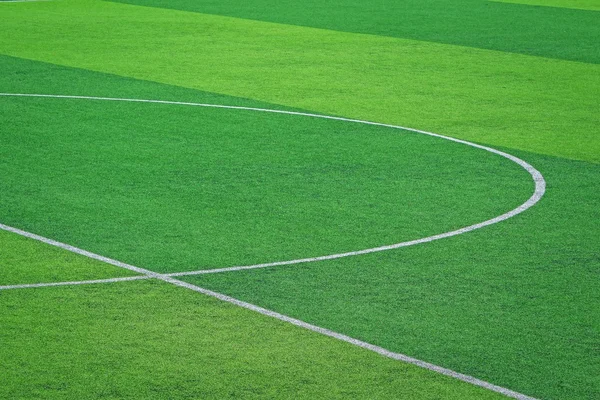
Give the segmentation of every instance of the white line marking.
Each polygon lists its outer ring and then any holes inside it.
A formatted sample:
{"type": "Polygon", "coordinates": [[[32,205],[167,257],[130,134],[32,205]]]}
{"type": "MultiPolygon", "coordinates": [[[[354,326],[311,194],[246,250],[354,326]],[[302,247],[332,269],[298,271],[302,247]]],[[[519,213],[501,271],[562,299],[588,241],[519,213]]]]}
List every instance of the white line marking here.
{"type": "Polygon", "coordinates": [[[238,306],[291,324],[311,331],[343,341],[367,350],[372,351],[386,357],[414,365],[447,376],[505,395],[509,397],[521,400],[537,400],[534,398],[490,383],[471,376],[459,373],[449,369],[445,368],[398,353],[393,352],[381,347],[314,325],[305,322],[255,305],[215,292],[185,282],[170,278],[170,280],[162,279],[167,282],[198,292],[238,306]]]}
{"type": "Polygon", "coordinates": [[[311,324],[234,298],[229,296],[208,290],[192,284],[175,279],[168,275],[161,274],[89,252],[85,250],[2,224],[0,224],[1,229],[39,241],[43,243],[64,249],[68,251],[122,268],[143,274],[143,276],[107,279],[103,280],[72,282],[62,282],[42,284],[31,284],[4,286],[0,286],[0,290],[13,289],[93,283],[100,283],[153,278],[209,296],[232,304],[294,325],[327,336],[340,340],[377,353],[383,356],[411,364],[496,392],[521,400],[537,400],[525,395],[458,372],[416,359],[400,353],[396,353],[375,345],[311,324]]]}
{"type": "Polygon", "coordinates": [[[104,262],[105,263],[153,277],[155,277],[151,274],[160,275],[150,271],[137,267],[84,250],[67,244],[63,243],[28,232],[12,227],[0,223],[0,229],[10,232],[42,242],[71,252],[85,256],[89,258],[104,262]]]}
{"type": "Polygon", "coordinates": [[[525,211],[537,203],[545,193],[546,183],[541,173],[528,163],[521,159],[509,154],[489,147],[434,133],[416,129],[393,125],[347,118],[314,114],[310,113],[288,111],[248,107],[158,100],[118,98],[103,97],[36,94],[8,93],[0,93],[1,96],[48,98],[75,99],[148,103],[203,107],[252,111],[300,116],[364,124],[368,125],[385,127],[413,132],[443,139],[473,147],[501,156],[519,165],[531,175],[535,185],[534,193],[528,200],[513,210],[491,219],[452,231],[414,240],[372,248],[342,253],[313,257],[291,260],[215,269],[190,271],[174,273],[168,276],[182,276],[235,271],[314,262],[385,251],[429,242],[462,234],[501,222],[525,211]]]}
{"type": "Polygon", "coordinates": [[[109,283],[127,281],[131,281],[148,279],[151,278],[147,275],[140,276],[126,277],[116,278],[112,278],[92,280],[77,281],[57,282],[26,284],[10,285],[0,286],[0,291],[3,290],[21,289],[32,288],[46,287],[65,286],[80,285],[97,284],[109,283]]]}
{"type": "MultiPolygon", "coordinates": [[[[340,340],[377,353],[383,356],[405,362],[435,372],[520,400],[537,400],[532,397],[483,381],[474,377],[463,374],[398,353],[350,337],[249,303],[178,280],[170,276],[158,273],[95,254],[79,248],[15,228],[0,224],[0,228],[26,237],[122,268],[126,269],[203,294],[294,325],[324,335],[340,340]]],[[[0,93],[1,96],[44,97],[118,101],[125,101],[187,105],[220,108],[238,109],[306,116],[345,121],[363,123],[412,131],[446,139],[486,150],[498,154],[515,162],[527,170],[532,176],[536,185],[535,192],[528,201],[514,210],[488,221],[445,234],[435,235],[446,237],[475,229],[473,226],[481,227],[502,221],[524,211],[534,205],[543,195],[545,188],[545,182],[541,174],[526,162],[508,154],[500,151],[468,142],[431,133],[413,129],[378,123],[312,114],[255,108],[152,100],[123,99],[80,96],[42,95],[36,94],[12,94],[0,93]]],[[[398,244],[374,249],[368,249],[341,255],[333,255],[324,257],[334,258],[396,248],[398,244]]],[[[293,263],[293,261],[287,261],[282,263],[293,263]]]]}
{"type": "Polygon", "coordinates": [[[51,0],[0,0],[0,4],[3,3],[14,3],[31,2],[42,2],[53,1],[51,0]]]}

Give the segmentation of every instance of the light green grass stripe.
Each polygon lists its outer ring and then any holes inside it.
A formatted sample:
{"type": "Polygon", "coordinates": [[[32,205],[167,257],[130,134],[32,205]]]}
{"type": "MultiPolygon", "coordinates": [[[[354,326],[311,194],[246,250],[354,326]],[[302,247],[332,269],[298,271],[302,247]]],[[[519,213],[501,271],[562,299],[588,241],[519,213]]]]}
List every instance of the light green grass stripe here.
{"type": "Polygon", "coordinates": [[[490,0],[494,2],[505,3],[520,4],[541,6],[550,7],[554,7],[574,9],[589,10],[596,11],[600,10],[600,1],[596,0],[490,0]]]}
{"type": "Polygon", "coordinates": [[[134,274],[123,269],[108,265],[104,263],[58,249],[21,236],[0,229],[0,286],[23,284],[35,284],[41,282],[49,283],[53,282],[91,280],[119,277],[126,277],[134,274]]]}
{"type": "Polygon", "coordinates": [[[66,1],[8,6],[0,19],[0,53],[8,55],[253,99],[330,114],[414,127],[490,144],[581,160],[600,162],[600,144],[595,133],[599,123],[600,66],[408,40],[347,33],[167,10],[85,0],[66,1]]]}
{"type": "Polygon", "coordinates": [[[0,286],[0,290],[30,289],[35,288],[49,287],[66,286],[75,286],[82,285],[101,284],[123,282],[138,280],[149,279],[149,276],[131,276],[133,277],[110,278],[106,279],[102,279],[79,281],[54,282],[46,283],[21,284],[15,285],[10,285],[0,286]]]}
{"type": "Polygon", "coordinates": [[[54,1],[52,0],[0,0],[0,4],[5,3],[19,3],[32,2],[49,1],[54,1]]]}

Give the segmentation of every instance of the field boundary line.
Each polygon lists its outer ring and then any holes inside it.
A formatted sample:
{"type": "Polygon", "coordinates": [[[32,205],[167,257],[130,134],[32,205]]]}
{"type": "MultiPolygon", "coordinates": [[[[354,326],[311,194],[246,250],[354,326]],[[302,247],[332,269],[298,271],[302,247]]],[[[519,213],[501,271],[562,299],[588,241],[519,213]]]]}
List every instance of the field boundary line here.
{"type": "Polygon", "coordinates": [[[8,285],[0,286],[0,291],[5,290],[23,289],[32,288],[66,286],[86,285],[91,284],[100,284],[118,282],[139,280],[150,279],[149,275],[140,275],[138,276],[127,277],[111,278],[90,280],[74,281],[52,282],[44,283],[22,284],[8,285]]]}
{"type": "Polygon", "coordinates": [[[290,260],[214,269],[204,269],[166,274],[173,277],[214,273],[228,272],[322,261],[366,254],[396,249],[429,242],[462,234],[504,221],[525,211],[540,201],[546,191],[546,183],[542,174],[530,164],[520,158],[496,149],[467,141],[422,130],[395,125],[341,117],[323,115],[311,113],[239,106],[233,106],[202,103],[144,99],[137,99],[104,97],[65,95],[10,93],[0,93],[0,96],[91,100],[102,101],[148,103],[228,109],[301,116],[378,126],[417,133],[447,140],[483,150],[498,155],[515,163],[527,171],[530,175],[535,185],[534,192],[529,199],[516,208],[494,218],[475,224],[455,230],[418,239],[382,246],[354,251],[290,260]]]}
{"type": "MultiPolygon", "coordinates": [[[[158,273],[109,258],[63,243],[35,234],[5,225],[0,223],[0,229],[7,231],[93,259],[104,262],[117,267],[137,272],[144,276],[116,278],[92,281],[80,281],[85,282],[103,283],[126,280],[131,281],[145,279],[155,279],[169,283],[173,285],[191,290],[272,318],[339,340],[376,353],[382,356],[407,363],[495,392],[520,400],[537,400],[537,399],[503,387],[433,364],[365,342],[337,332],[311,324],[247,302],[176,279],[168,275],[158,273]]],[[[59,286],[79,283],[75,282],[58,282],[46,284],[13,285],[9,289],[14,289],[28,287],[59,286]]]]}

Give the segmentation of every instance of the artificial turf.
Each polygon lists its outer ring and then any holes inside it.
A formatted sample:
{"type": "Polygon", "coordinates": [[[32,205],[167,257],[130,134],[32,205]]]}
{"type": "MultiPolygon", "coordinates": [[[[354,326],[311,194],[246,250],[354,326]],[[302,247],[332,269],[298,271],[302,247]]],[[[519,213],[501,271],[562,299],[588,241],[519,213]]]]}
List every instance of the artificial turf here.
{"type": "Polygon", "coordinates": [[[82,287],[29,289],[0,292],[0,314],[3,318],[0,333],[0,398],[7,399],[213,399],[329,398],[336,399],[359,398],[387,399],[400,397],[410,399],[496,399],[502,396],[444,376],[380,356],[365,350],[254,313],[162,282],[146,281],[82,287]]]}
{"type": "MultiPolygon", "coordinates": [[[[511,161],[479,149],[411,132],[345,122],[286,115],[172,105],[90,101],[92,100],[3,97],[3,145],[0,154],[4,161],[0,218],[4,223],[161,273],[278,261],[352,251],[416,239],[464,227],[494,217],[520,205],[530,196],[534,186],[528,173],[511,161]]],[[[42,88],[44,75],[31,73],[30,61],[17,68],[15,60],[10,60],[11,66],[42,88]]],[[[111,80],[109,76],[79,70],[80,80],[111,80]]],[[[68,93],[75,91],[67,80],[74,72],[64,74],[63,90],[68,93]]],[[[55,70],[54,85],[61,78],[55,70]]],[[[127,81],[119,80],[119,86],[127,86],[127,81]]]]}
{"type": "MultiPolygon", "coordinates": [[[[581,160],[600,162],[600,144],[596,133],[600,120],[597,94],[600,90],[600,65],[397,38],[294,26],[195,13],[88,0],[66,0],[62,1],[4,5],[0,53],[12,56],[119,75],[314,111],[412,127],[494,145],[581,160]]],[[[591,24],[587,34],[593,37],[595,24],[591,24]]]]}
{"type": "Polygon", "coordinates": [[[516,153],[540,166],[551,186],[543,201],[524,215],[486,229],[422,246],[331,262],[184,278],[190,282],[337,331],[467,373],[540,398],[569,398],[592,399],[598,396],[600,387],[598,359],[594,350],[598,344],[600,295],[598,289],[598,226],[600,201],[589,197],[590,187],[595,187],[600,171],[598,164],[575,162],[531,154],[516,153]]]}
{"type": "Polygon", "coordinates": [[[216,0],[193,1],[181,0],[115,0],[123,3],[166,8],[255,20],[349,32],[410,39],[555,58],[596,63],[600,62],[600,49],[597,44],[600,31],[597,14],[592,11],[600,9],[597,0],[550,0],[495,2],[484,0],[399,0],[346,0],[342,3],[335,0],[306,0],[301,2],[292,0],[249,0],[242,3],[216,0]],[[534,5],[567,6],[580,9],[559,9],[548,7],[538,7],[534,5]]]}
{"type": "Polygon", "coordinates": [[[4,231],[0,230],[0,286],[7,285],[27,284],[57,282],[91,280],[110,278],[135,275],[129,271],[62,250],[4,231]]]}
{"type": "MultiPolygon", "coordinates": [[[[84,69],[113,73],[110,77],[14,58],[2,58],[12,77],[3,83],[3,90],[190,100],[201,99],[273,107],[296,107],[313,111],[412,126],[498,146],[538,166],[548,181],[548,191],[542,202],[526,213],[503,223],[468,235],[394,252],[302,266],[192,278],[195,282],[409,355],[435,362],[541,398],[597,398],[600,394],[597,348],[600,329],[598,287],[598,209],[600,145],[597,136],[600,83],[597,40],[598,13],[480,2],[453,2],[440,13],[446,18],[453,12],[464,25],[448,23],[469,37],[461,42],[447,30],[438,34],[447,41],[430,37],[434,24],[397,23],[398,13],[389,12],[388,26],[411,27],[419,38],[377,32],[387,26],[377,12],[357,13],[353,7],[340,8],[349,22],[334,17],[339,10],[325,2],[313,10],[310,26],[327,29],[308,28],[299,3],[286,3],[289,10],[273,13],[253,1],[253,11],[228,3],[197,2],[193,11],[216,12],[259,21],[99,2],[64,1],[52,3],[2,4],[0,53],[84,69]],[[480,31],[464,29],[472,26],[474,12],[487,4],[492,30],[528,20],[529,27],[502,31],[501,40],[482,42],[480,31]],[[172,87],[125,79],[117,75],[170,84],[172,87]],[[267,23],[282,14],[293,25],[267,23]],[[359,14],[365,20],[360,30],[350,29],[359,14]],[[54,77],[70,73],[72,86],[54,77]],[[46,77],[43,86],[32,70],[46,77]],[[565,29],[548,29],[549,22],[565,29]]],[[[420,3],[421,10],[434,22],[442,3],[420,3]]],[[[65,225],[55,234],[69,235],[65,225]]]]}
{"type": "Polygon", "coordinates": [[[568,8],[585,10],[600,11],[600,3],[596,0],[492,0],[507,3],[511,3],[524,4],[536,6],[549,7],[568,8]]]}

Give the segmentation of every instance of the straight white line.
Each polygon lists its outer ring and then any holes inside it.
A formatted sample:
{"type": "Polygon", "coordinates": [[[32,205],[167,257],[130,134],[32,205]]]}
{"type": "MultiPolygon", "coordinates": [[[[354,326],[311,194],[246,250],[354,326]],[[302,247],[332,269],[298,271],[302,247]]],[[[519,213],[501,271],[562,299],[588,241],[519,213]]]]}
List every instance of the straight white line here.
{"type": "Polygon", "coordinates": [[[504,221],[521,213],[533,206],[542,198],[545,192],[546,183],[541,173],[527,162],[510,154],[485,146],[459,139],[417,129],[375,122],[309,113],[249,107],[220,105],[214,104],[157,100],[83,96],[36,94],[10,93],[0,93],[0,96],[71,99],[163,104],[252,111],[309,117],[378,126],[413,132],[443,139],[473,147],[501,156],[519,165],[530,174],[535,185],[534,192],[528,200],[513,210],[491,219],[452,231],[414,240],[372,248],[335,254],[291,260],[215,269],[206,269],[174,273],[169,276],[183,276],[236,271],[313,262],[335,259],[396,249],[429,242],[462,234],[504,221]]]}
{"type": "Polygon", "coordinates": [[[282,321],[311,331],[343,341],[361,348],[375,352],[385,357],[393,359],[417,366],[465,382],[520,400],[537,400],[534,398],[490,383],[468,375],[462,374],[446,368],[413,358],[403,354],[390,351],[386,349],[325,328],[319,327],[291,317],[242,301],[229,296],[208,290],[176,279],[171,278],[162,280],[218,299],[235,305],[282,321]]]}
{"type": "Polygon", "coordinates": [[[159,274],[112,259],[88,251],[38,235],[12,227],[0,223],[0,229],[10,232],[42,242],[81,255],[112,265],[142,274],[154,277],[153,275],[159,275],[159,274]]]}
{"type": "Polygon", "coordinates": [[[63,286],[84,285],[93,284],[98,284],[118,282],[139,280],[150,279],[150,277],[146,275],[140,276],[126,277],[116,278],[112,278],[92,280],[77,281],[57,282],[26,284],[10,285],[0,286],[0,291],[3,290],[21,289],[32,288],[48,287],[63,286]]]}
{"type": "Polygon", "coordinates": [[[452,370],[416,359],[400,353],[396,353],[375,345],[314,325],[305,322],[216,292],[185,282],[176,279],[168,275],[161,274],[89,252],[85,250],[2,224],[0,224],[1,229],[53,246],[87,257],[142,274],[143,276],[107,279],[91,281],[50,283],[0,286],[0,290],[5,289],[13,289],[93,283],[102,283],[153,278],[212,297],[231,304],[274,318],[317,333],[337,339],[379,354],[383,356],[418,366],[425,369],[435,372],[520,400],[536,400],[535,398],[498,386],[471,376],[459,373],[452,370]]]}
{"type": "Polygon", "coordinates": [[[0,4],[3,3],[13,3],[30,2],[38,2],[53,1],[51,0],[0,0],[0,4]]]}
{"type": "MultiPolygon", "coordinates": [[[[383,356],[418,366],[516,399],[523,400],[537,400],[532,397],[490,383],[468,375],[463,374],[370,344],[333,331],[310,324],[302,321],[249,303],[178,280],[168,275],[158,273],[95,254],[79,248],[15,228],[0,224],[0,229],[11,232],[97,260],[122,268],[137,272],[144,275],[185,288],[294,325],[327,336],[340,340],[377,353],[383,356]]],[[[545,182],[541,174],[534,168],[526,162],[506,153],[493,149],[461,140],[423,131],[391,125],[336,117],[324,116],[314,114],[244,107],[150,100],[106,98],[83,96],[44,95],[36,94],[14,94],[0,93],[1,96],[44,97],[137,102],[187,105],[196,106],[247,110],[305,116],[360,123],[406,130],[442,138],[482,149],[505,157],[517,163],[527,170],[533,177],[536,188],[534,193],[529,200],[514,210],[493,219],[455,231],[434,236],[434,240],[466,232],[504,220],[520,213],[534,205],[543,196],[545,189],[545,182]]],[[[398,244],[353,252],[301,260],[300,261],[329,259],[386,250],[406,246],[406,244],[398,244]]],[[[293,260],[271,264],[276,265],[298,263],[293,260]]]]}

